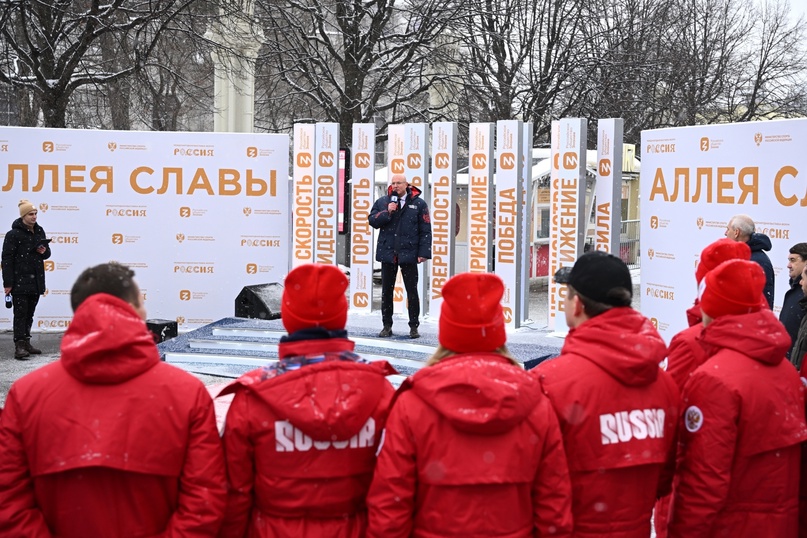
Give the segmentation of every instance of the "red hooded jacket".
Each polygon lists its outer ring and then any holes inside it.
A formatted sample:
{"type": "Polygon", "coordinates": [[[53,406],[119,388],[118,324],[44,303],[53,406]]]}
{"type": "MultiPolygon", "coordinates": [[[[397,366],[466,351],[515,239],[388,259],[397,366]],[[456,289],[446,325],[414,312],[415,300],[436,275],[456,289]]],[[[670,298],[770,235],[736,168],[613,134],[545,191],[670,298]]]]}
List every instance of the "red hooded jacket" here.
{"type": "Polygon", "coordinates": [[[323,361],[279,374],[269,369],[261,369],[245,374],[220,394],[235,392],[225,423],[224,439],[229,487],[227,513],[220,537],[256,537],[297,536],[309,538],[363,537],[366,526],[366,494],[372,477],[376,451],[394,389],[385,376],[397,372],[386,362],[361,363],[353,352],[354,343],[344,338],[282,344],[281,357],[292,357],[294,349],[310,354],[317,348],[323,361]]]}
{"type": "MultiPolygon", "coordinates": [[[[700,341],[700,337],[703,330],[702,319],[699,302],[696,300],[694,305],[687,310],[687,320],[691,325],[673,336],[670,342],[664,368],[677,384],[678,388],[682,390],[692,372],[708,359],[706,351],[700,341]]],[[[667,538],[669,521],[669,510],[672,497],[671,493],[664,496],[658,500],[654,509],[653,523],[657,538],[667,538]]]]}
{"type": "Polygon", "coordinates": [[[631,308],[617,307],[591,318],[569,332],[559,357],[540,364],[532,373],[538,377],[558,416],[572,480],[575,537],[646,538],[650,535],[651,514],[657,496],[668,491],[671,483],[676,431],[680,406],[679,392],[673,379],[658,367],[666,352],[665,344],[649,320],[631,308]]]}
{"type": "Polygon", "coordinates": [[[0,536],[100,538],[215,536],[223,516],[225,501],[225,480],[222,448],[215,421],[213,403],[203,384],[188,373],[162,362],[146,325],[129,304],[111,295],[95,294],[81,304],[62,340],[60,360],[38,369],[13,383],[0,423],[0,536]]]}
{"type": "Polygon", "coordinates": [[[736,538],[797,536],[799,443],[807,439],[807,428],[804,417],[804,390],[797,373],[784,357],[790,343],[787,331],[771,312],[766,309],[751,314],[719,317],[704,329],[701,338],[710,358],[692,374],[683,391],[683,415],[669,536],[684,538],[731,536],[736,538]]]}
{"type": "Polygon", "coordinates": [[[572,527],[568,471],[556,418],[535,379],[500,355],[493,353],[474,353],[453,356],[418,371],[401,386],[389,418],[368,498],[369,518],[368,537],[466,538],[499,537],[570,536],[572,527]]]}

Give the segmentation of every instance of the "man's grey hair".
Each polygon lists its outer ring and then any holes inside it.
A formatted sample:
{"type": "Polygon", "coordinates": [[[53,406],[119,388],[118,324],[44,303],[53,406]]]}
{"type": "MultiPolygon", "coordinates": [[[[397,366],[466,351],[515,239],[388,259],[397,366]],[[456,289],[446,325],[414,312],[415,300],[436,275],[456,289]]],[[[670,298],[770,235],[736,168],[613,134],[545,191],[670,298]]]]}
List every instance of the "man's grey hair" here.
{"type": "Polygon", "coordinates": [[[750,216],[744,214],[736,215],[729,221],[729,227],[734,228],[739,230],[743,236],[751,236],[755,231],[755,225],[753,220],[750,216]]]}

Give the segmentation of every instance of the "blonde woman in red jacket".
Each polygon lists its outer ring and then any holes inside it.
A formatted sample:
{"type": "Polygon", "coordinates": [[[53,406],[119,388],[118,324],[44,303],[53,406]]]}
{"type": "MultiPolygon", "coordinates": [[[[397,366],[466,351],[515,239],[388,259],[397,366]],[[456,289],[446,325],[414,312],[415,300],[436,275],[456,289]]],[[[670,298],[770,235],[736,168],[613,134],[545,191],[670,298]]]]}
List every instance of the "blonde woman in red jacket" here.
{"type": "Polygon", "coordinates": [[[368,363],[352,352],[355,346],[344,329],[347,317],[347,278],[335,265],[306,264],[293,269],[285,279],[281,310],[283,323],[289,334],[280,340],[278,363],[245,374],[221,393],[236,393],[227,414],[224,434],[229,498],[220,537],[252,537],[360,538],[365,534],[367,515],[365,499],[372,475],[377,447],[394,389],[385,376],[397,372],[385,361],[368,363]]]}
{"type": "Polygon", "coordinates": [[[504,321],[500,301],[505,287],[496,275],[464,273],[453,277],[443,286],[438,348],[427,367],[417,372],[402,385],[391,410],[368,499],[369,517],[368,537],[486,537],[515,538],[541,536],[570,536],[572,528],[569,477],[557,421],[538,385],[507,352],[504,321]]]}
{"type": "Polygon", "coordinates": [[[683,390],[683,416],[669,531],[670,538],[689,538],[730,536],[734,538],[795,537],[798,531],[798,504],[801,443],[807,439],[804,411],[804,390],[798,374],[784,356],[791,343],[786,329],[761,302],[766,277],[759,265],[751,261],[731,260],[721,264],[705,276],[700,302],[705,328],[700,338],[710,358],[693,372],[683,390]]]}

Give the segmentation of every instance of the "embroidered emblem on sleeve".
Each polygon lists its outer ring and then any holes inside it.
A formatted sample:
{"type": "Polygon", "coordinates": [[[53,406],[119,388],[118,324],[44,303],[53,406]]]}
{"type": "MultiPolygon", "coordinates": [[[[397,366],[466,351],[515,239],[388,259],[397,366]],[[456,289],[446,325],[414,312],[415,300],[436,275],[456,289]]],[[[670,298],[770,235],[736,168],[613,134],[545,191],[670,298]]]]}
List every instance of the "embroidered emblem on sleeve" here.
{"type": "Polygon", "coordinates": [[[697,432],[703,425],[704,417],[702,411],[696,406],[690,406],[685,412],[684,416],[686,429],[690,432],[693,433],[697,432]]]}

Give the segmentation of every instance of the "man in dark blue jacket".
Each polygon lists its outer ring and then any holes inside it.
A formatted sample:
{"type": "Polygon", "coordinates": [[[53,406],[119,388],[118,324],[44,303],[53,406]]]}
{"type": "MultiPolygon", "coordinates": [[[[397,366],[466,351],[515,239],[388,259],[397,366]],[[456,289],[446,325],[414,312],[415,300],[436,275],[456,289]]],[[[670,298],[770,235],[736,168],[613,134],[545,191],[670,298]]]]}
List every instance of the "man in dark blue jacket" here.
{"type": "Polygon", "coordinates": [[[759,264],[765,273],[766,281],[763,293],[771,309],[773,308],[775,279],[775,273],[771,262],[765,251],[770,251],[772,246],[770,239],[767,235],[760,233],[756,233],[754,221],[747,215],[740,214],[732,217],[728,224],[724,235],[729,238],[735,241],[747,243],[751,250],[751,260],[759,264]]]}
{"type": "Polygon", "coordinates": [[[375,201],[369,216],[369,224],[379,230],[376,253],[376,260],[382,263],[382,314],[383,328],[379,337],[392,337],[393,311],[393,290],[399,266],[407,294],[410,332],[410,338],[418,338],[420,303],[417,287],[418,281],[417,264],[431,258],[431,245],[432,237],[428,204],[420,197],[421,191],[416,187],[410,186],[404,175],[393,175],[388,190],[388,194],[375,201]]]}
{"type": "Polygon", "coordinates": [[[791,346],[786,355],[798,370],[802,357],[791,357],[792,347],[796,342],[801,322],[806,312],[801,308],[800,302],[804,297],[801,280],[803,271],[807,263],[807,243],[802,242],[794,245],[789,249],[787,268],[789,279],[789,288],[785,294],[778,320],[785,326],[791,339],[791,346]]]}

